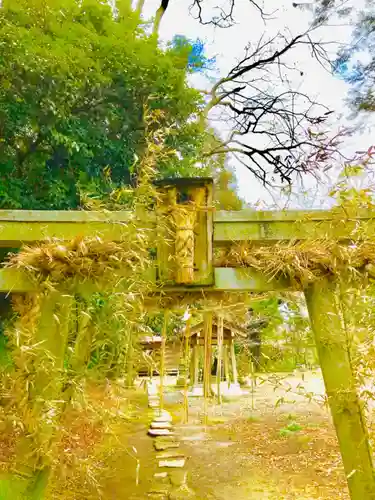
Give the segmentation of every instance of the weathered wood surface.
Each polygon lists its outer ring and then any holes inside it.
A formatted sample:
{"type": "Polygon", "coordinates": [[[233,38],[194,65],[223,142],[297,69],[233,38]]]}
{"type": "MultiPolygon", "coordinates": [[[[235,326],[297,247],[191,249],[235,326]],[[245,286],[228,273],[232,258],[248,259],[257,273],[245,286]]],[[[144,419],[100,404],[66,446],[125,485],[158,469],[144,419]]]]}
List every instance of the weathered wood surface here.
{"type": "Polygon", "coordinates": [[[232,211],[219,211],[214,214],[214,244],[227,243],[238,241],[255,241],[260,242],[285,241],[299,239],[312,239],[330,237],[344,240],[353,236],[353,232],[365,231],[367,237],[375,234],[375,211],[359,211],[352,213],[337,208],[329,211],[318,210],[306,211],[254,211],[250,210],[232,211]]]}
{"type": "MultiPolygon", "coordinates": [[[[99,212],[77,211],[24,211],[20,210],[10,211],[0,210],[0,247],[18,247],[25,244],[56,238],[63,240],[69,240],[79,237],[99,236],[112,241],[122,241],[127,233],[126,228],[134,217],[131,212],[99,212]]],[[[147,221],[141,223],[143,228],[150,229],[154,227],[153,214],[149,214],[147,221]]]]}
{"type": "MultiPolygon", "coordinates": [[[[326,211],[317,210],[311,211],[254,211],[250,210],[232,211],[218,211],[213,213],[213,241],[214,245],[236,241],[271,241],[316,238],[329,236],[341,239],[349,238],[356,231],[365,230],[367,236],[375,235],[375,211],[361,211],[354,213],[345,212],[341,209],[326,211]]],[[[49,238],[57,238],[68,240],[78,236],[92,236],[97,234],[103,237],[117,241],[122,239],[124,235],[124,227],[131,221],[133,216],[131,212],[44,211],[1,210],[0,215],[0,246],[4,247],[45,240],[49,238]]],[[[154,213],[149,213],[146,220],[141,224],[146,228],[156,229],[156,217],[154,213]]],[[[209,240],[208,250],[213,249],[209,240]]]]}
{"type": "Polygon", "coordinates": [[[203,378],[203,382],[204,396],[206,400],[211,394],[211,369],[212,347],[212,324],[213,316],[212,312],[204,312],[204,324],[205,322],[204,331],[204,359],[203,378]]]}
{"type": "Polygon", "coordinates": [[[309,287],[305,292],[312,328],[314,333],[327,396],[340,447],[344,467],[352,500],[375,499],[375,481],[372,458],[362,406],[358,394],[358,390],[351,362],[350,343],[343,319],[339,292],[337,284],[328,280],[319,282],[309,287]]]}
{"type": "Polygon", "coordinates": [[[133,213],[130,211],[87,211],[81,210],[59,211],[37,210],[0,210],[0,223],[11,222],[21,223],[24,222],[40,223],[53,222],[60,223],[69,222],[73,222],[77,223],[98,221],[107,222],[127,222],[133,218],[133,213]]]}
{"type": "Polygon", "coordinates": [[[194,183],[183,181],[181,186],[174,181],[172,185],[167,184],[160,187],[157,209],[156,227],[157,239],[158,267],[158,276],[165,285],[175,282],[180,284],[213,285],[213,258],[212,237],[213,233],[212,210],[207,208],[212,207],[212,200],[213,186],[212,179],[201,179],[200,182],[194,183]]]}
{"type": "MultiPolygon", "coordinates": [[[[198,287],[202,295],[209,293],[221,293],[227,291],[238,291],[261,292],[276,290],[283,290],[290,287],[290,283],[286,280],[271,280],[257,272],[248,269],[232,268],[214,268],[215,285],[208,287],[198,287]]],[[[7,268],[0,269],[0,292],[29,292],[37,289],[36,285],[27,274],[19,270],[7,268]]],[[[195,288],[183,286],[172,286],[163,288],[163,293],[168,294],[172,294],[178,292],[193,292],[195,288]]],[[[106,282],[90,284],[86,282],[81,285],[82,289],[86,292],[105,288],[108,284],[106,282]]],[[[156,269],[149,269],[147,272],[147,277],[156,282],[156,269]]],[[[77,294],[80,290],[80,285],[77,283],[77,294]]]]}

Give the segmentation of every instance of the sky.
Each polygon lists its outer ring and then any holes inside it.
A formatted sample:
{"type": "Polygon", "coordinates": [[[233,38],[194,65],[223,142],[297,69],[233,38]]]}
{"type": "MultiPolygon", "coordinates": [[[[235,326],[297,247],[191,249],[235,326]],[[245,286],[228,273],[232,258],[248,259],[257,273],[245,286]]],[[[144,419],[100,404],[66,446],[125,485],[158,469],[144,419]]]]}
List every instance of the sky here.
{"type": "MultiPolygon", "coordinates": [[[[237,0],[235,15],[236,23],[232,28],[222,29],[207,25],[202,26],[189,12],[190,1],[185,0],[172,0],[162,21],[160,32],[161,43],[170,40],[177,34],[192,39],[201,38],[205,43],[207,57],[216,57],[215,70],[209,74],[209,79],[201,74],[194,74],[191,79],[191,84],[200,89],[209,89],[214,81],[225,75],[244,54],[244,47],[250,42],[257,42],[262,35],[268,38],[287,27],[292,36],[306,29],[311,21],[311,14],[292,7],[292,0],[265,0],[266,12],[273,12],[273,19],[264,24],[257,11],[248,0],[237,0]]],[[[238,193],[249,204],[262,208],[317,208],[328,207],[333,203],[326,194],[336,179],[341,165],[339,165],[318,182],[312,177],[304,177],[303,184],[297,183],[292,196],[282,196],[279,189],[265,189],[246,168],[231,157],[228,163],[234,168],[238,182],[238,193]]],[[[289,63],[294,64],[304,73],[302,77],[299,72],[293,76],[292,85],[335,111],[334,117],[330,127],[334,131],[354,122],[347,122],[347,110],[343,103],[348,91],[348,84],[329,73],[316,62],[312,61],[304,48],[293,53],[293,59],[289,63]]],[[[340,21],[319,30],[315,36],[326,41],[334,42],[329,47],[334,55],[340,43],[347,43],[350,39],[351,27],[340,21]]],[[[356,151],[365,150],[375,142],[372,138],[372,122],[367,128],[345,139],[341,150],[347,156],[352,156],[356,151]]],[[[160,0],[145,0],[144,19],[151,18],[160,4],[160,0]]],[[[212,7],[218,4],[220,0],[204,0],[208,17],[213,12],[212,7]]],[[[219,134],[224,135],[227,131],[224,123],[219,123],[215,120],[213,124],[219,134]]],[[[353,0],[358,8],[362,0],[353,0]]]]}

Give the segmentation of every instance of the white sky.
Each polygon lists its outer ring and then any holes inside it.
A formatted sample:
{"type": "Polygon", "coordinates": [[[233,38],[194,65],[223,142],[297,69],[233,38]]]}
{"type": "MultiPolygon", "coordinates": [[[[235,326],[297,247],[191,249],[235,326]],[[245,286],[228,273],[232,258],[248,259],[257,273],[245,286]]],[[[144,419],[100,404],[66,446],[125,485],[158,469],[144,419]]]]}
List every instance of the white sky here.
{"type": "MultiPolygon", "coordinates": [[[[207,57],[216,56],[216,72],[210,76],[218,78],[226,73],[244,53],[244,47],[250,42],[257,42],[263,33],[269,38],[288,27],[292,35],[299,33],[307,28],[311,19],[309,14],[293,7],[292,0],[265,0],[266,12],[276,11],[273,19],[265,25],[257,12],[247,0],[237,0],[235,16],[237,24],[231,28],[221,29],[209,25],[203,26],[189,14],[190,0],[171,0],[170,5],[162,21],[160,35],[162,41],[170,40],[177,34],[193,39],[199,38],[205,42],[207,57]]],[[[347,124],[345,117],[347,113],[343,101],[347,94],[348,85],[327,72],[317,63],[313,63],[304,49],[292,53],[294,58],[290,63],[296,63],[299,69],[303,71],[303,76],[293,77],[292,85],[298,85],[299,89],[337,112],[331,125],[334,131],[347,124]]],[[[247,169],[233,159],[229,162],[235,169],[238,181],[238,189],[240,196],[253,205],[283,208],[287,202],[277,189],[271,193],[262,186],[247,169]]],[[[294,188],[299,192],[306,191],[306,195],[289,198],[288,204],[289,208],[318,208],[329,203],[325,194],[327,186],[321,188],[313,178],[305,178],[302,186],[294,188]]],[[[371,144],[375,143],[372,139],[372,126],[365,131],[346,139],[342,147],[345,154],[352,156],[357,150],[366,150],[371,144]]],[[[321,29],[317,36],[325,41],[346,42],[350,39],[351,27],[337,24],[321,29]]],[[[160,4],[160,0],[146,0],[144,14],[145,19],[151,18],[160,4]]],[[[199,88],[209,88],[212,84],[203,75],[195,74],[192,78],[192,83],[199,88]]],[[[335,182],[336,176],[334,171],[329,171],[324,184],[335,182]]],[[[217,5],[219,0],[204,0],[204,6],[217,5]]],[[[225,132],[225,124],[220,125],[215,121],[214,126],[220,132],[225,132]]],[[[353,0],[358,8],[361,0],[353,0]]],[[[337,45],[332,45],[332,52],[336,49],[337,45]]]]}

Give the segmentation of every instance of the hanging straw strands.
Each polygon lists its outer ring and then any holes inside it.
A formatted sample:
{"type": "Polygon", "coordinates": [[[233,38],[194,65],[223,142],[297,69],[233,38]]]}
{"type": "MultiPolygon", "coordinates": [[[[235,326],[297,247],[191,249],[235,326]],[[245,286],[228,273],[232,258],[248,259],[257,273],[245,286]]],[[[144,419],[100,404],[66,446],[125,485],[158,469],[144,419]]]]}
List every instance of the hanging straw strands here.
{"type": "Polygon", "coordinates": [[[356,274],[360,271],[365,271],[371,276],[375,276],[375,242],[362,242],[346,245],[329,240],[317,240],[313,241],[300,241],[289,243],[280,243],[270,246],[260,246],[250,243],[245,243],[234,245],[227,249],[223,249],[216,258],[215,267],[248,267],[264,273],[271,279],[276,278],[288,278],[295,287],[299,289],[312,282],[327,276],[338,275],[346,271],[356,274]]]}

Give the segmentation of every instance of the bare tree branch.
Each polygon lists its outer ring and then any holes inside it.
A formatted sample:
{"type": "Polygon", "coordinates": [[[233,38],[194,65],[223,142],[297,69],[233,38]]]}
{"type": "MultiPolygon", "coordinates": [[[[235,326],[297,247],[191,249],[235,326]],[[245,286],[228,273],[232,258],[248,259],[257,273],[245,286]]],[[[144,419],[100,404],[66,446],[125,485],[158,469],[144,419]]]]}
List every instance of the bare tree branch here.
{"type": "Polygon", "coordinates": [[[312,41],[311,30],[293,37],[281,33],[265,42],[263,36],[254,47],[247,47],[245,56],[223,77],[212,88],[201,120],[206,120],[212,111],[222,119],[226,121],[231,131],[221,144],[205,152],[209,155],[228,153],[233,155],[263,183],[274,182],[277,178],[290,183],[297,175],[306,173],[326,165],[337,152],[340,136],[329,138],[328,134],[322,129],[332,111],[325,106],[316,102],[308,95],[291,86],[288,76],[293,71],[301,75],[300,69],[288,62],[289,57],[297,47],[307,48],[312,58],[329,69],[330,62],[324,44],[312,41]]]}
{"type": "MultiPolygon", "coordinates": [[[[210,24],[222,28],[229,28],[235,24],[234,16],[235,12],[236,0],[226,0],[223,6],[217,6],[214,8],[216,15],[206,18],[204,14],[204,0],[193,0],[190,11],[195,18],[203,25],[208,25],[210,24]]],[[[269,13],[266,12],[260,1],[252,0],[247,0],[250,5],[253,6],[264,22],[272,18],[273,15],[276,11],[269,13]]]]}

